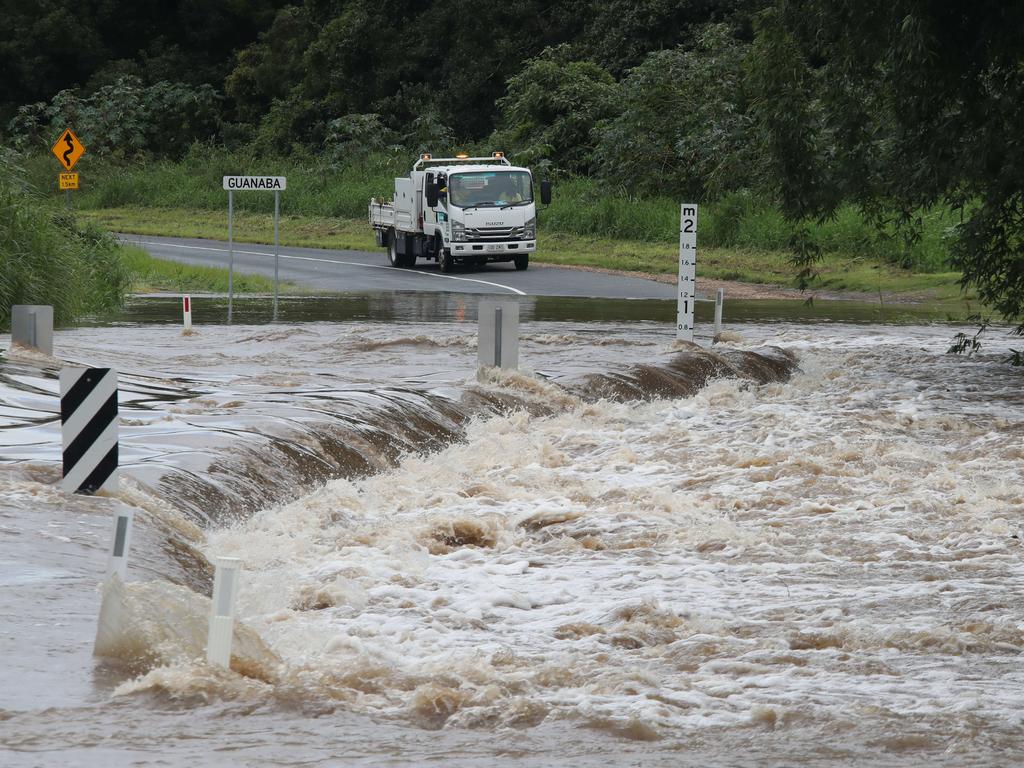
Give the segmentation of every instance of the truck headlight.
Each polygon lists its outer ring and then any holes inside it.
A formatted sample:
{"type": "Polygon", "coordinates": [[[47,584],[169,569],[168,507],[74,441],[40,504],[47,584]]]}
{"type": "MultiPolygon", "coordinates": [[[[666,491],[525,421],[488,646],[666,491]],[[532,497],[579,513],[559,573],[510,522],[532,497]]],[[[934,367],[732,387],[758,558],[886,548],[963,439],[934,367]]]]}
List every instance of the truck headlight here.
{"type": "Polygon", "coordinates": [[[534,239],[536,236],[536,217],[533,217],[526,221],[523,230],[523,239],[534,239]]]}
{"type": "Polygon", "coordinates": [[[461,242],[466,240],[465,225],[461,222],[453,221],[451,224],[451,237],[452,241],[461,242]]]}

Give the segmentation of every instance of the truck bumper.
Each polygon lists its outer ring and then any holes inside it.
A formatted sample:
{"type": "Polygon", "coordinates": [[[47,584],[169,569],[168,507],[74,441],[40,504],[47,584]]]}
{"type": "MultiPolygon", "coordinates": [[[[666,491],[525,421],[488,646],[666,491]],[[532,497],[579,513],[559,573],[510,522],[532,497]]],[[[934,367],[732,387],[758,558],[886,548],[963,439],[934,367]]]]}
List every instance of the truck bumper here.
{"type": "Polygon", "coordinates": [[[449,243],[451,254],[458,260],[469,257],[476,259],[484,258],[488,260],[501,261],[510,260],[518,254],[535,252],[536,248],[536,240],[523,240],[519,241],[493,242],[482,243],[470,241],[449,243]]]}

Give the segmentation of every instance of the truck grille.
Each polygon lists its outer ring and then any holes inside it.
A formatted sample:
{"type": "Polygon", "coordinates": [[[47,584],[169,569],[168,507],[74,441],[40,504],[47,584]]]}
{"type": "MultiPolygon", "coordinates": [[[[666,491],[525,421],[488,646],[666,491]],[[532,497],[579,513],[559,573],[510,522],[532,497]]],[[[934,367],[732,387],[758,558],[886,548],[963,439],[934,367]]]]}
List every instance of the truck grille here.
{"type": "Polygon", "coordinates": [[[523,227],[483,227],[479,228],[466,228],[466,234],[468,240],[492,240],[494,241],[523,239],[523,227]]]}

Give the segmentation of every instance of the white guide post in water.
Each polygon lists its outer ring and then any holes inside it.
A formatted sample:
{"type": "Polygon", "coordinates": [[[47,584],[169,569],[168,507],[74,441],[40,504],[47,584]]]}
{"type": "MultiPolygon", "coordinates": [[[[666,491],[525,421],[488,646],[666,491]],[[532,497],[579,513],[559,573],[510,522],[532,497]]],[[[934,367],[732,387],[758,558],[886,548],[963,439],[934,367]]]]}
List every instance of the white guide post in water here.
{"type": "Polygon", "coordinates": [[[241,568],[240,558],[218,557],[216,563],[207,648],[207,659],[210,664],[228,668],[230,664],[235,612],[235,605],[241,568]]]}
{"type": "Polygon", "coordinates": [[[505,368],[518,369],[519,315],[519,302],[501,302],[484,300],[478,303],[478,365],[505,368]]]}
{"type": "Polygon", "coordinates": [[[722,326],[724,299],[724,289],[718,288],[716,294],[714,316],[714,332],[716,336],[722,331],[722,326]]]}
{"type": "Polygon", "coordinates": [[[102,589],[102,598],[93,653],[102,656],[117,653],[118,639],[122,637],[124,630],[124,604],[125,599],[124,586],[126,582],[127,568],[131,543],[134,517],[134,510],[126,507],[115,512],[112,521],[112,532],[106,573],[107,577],[102,589]]]}
{"type": "Polygon", "coordinates": [[[694,315],[694,307],[696,299],[697,220],[698,208],[697,204],[682,204],[680,222],[678,292],[677,307],[677,340],[693,341],[694,315]]]}
{"type": "Polygon", "coordinates": [[[130,548],[134,516],[134,511],[129,508],[116,512],[113,519],[113,528],[111,540],[111,546],[108,559],[107,578],[117,574],[122,581],[126,581],[127,566],[130,548]]]}
{"type": "Polygon", "coordinates": [[[192,313],[190,295],[183,295],[183,318],[184,330],[187,332],[192,330],[192,313]]]}

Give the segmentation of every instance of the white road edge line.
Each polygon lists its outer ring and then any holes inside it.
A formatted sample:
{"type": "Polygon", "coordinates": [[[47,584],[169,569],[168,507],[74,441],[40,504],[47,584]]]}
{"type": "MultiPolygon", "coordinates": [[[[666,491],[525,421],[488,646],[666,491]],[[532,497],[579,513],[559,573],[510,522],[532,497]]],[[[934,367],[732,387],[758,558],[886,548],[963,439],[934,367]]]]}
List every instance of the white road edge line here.
{"type": "MultiPolygon", "coordinates": [[[[522,296],[529,295],[524,291],[505,285],[483,280],[413,271],[404,271],[403,274],[471,282],[487,285],[507,290],[522,296]]],[[[355,266],[365,268],[395,270],[392,266],[373,265],[329,259],[279,254],[279,258],[355,266]]],[[[156,241],[124,240],[127,244],[145,244],[184,249],[222,252],[227,253],[230,249],[168,243],[156,241]]],[[[273,256],[272,253],[235,249],[234,253],[250,255],[273,256]]]]}

